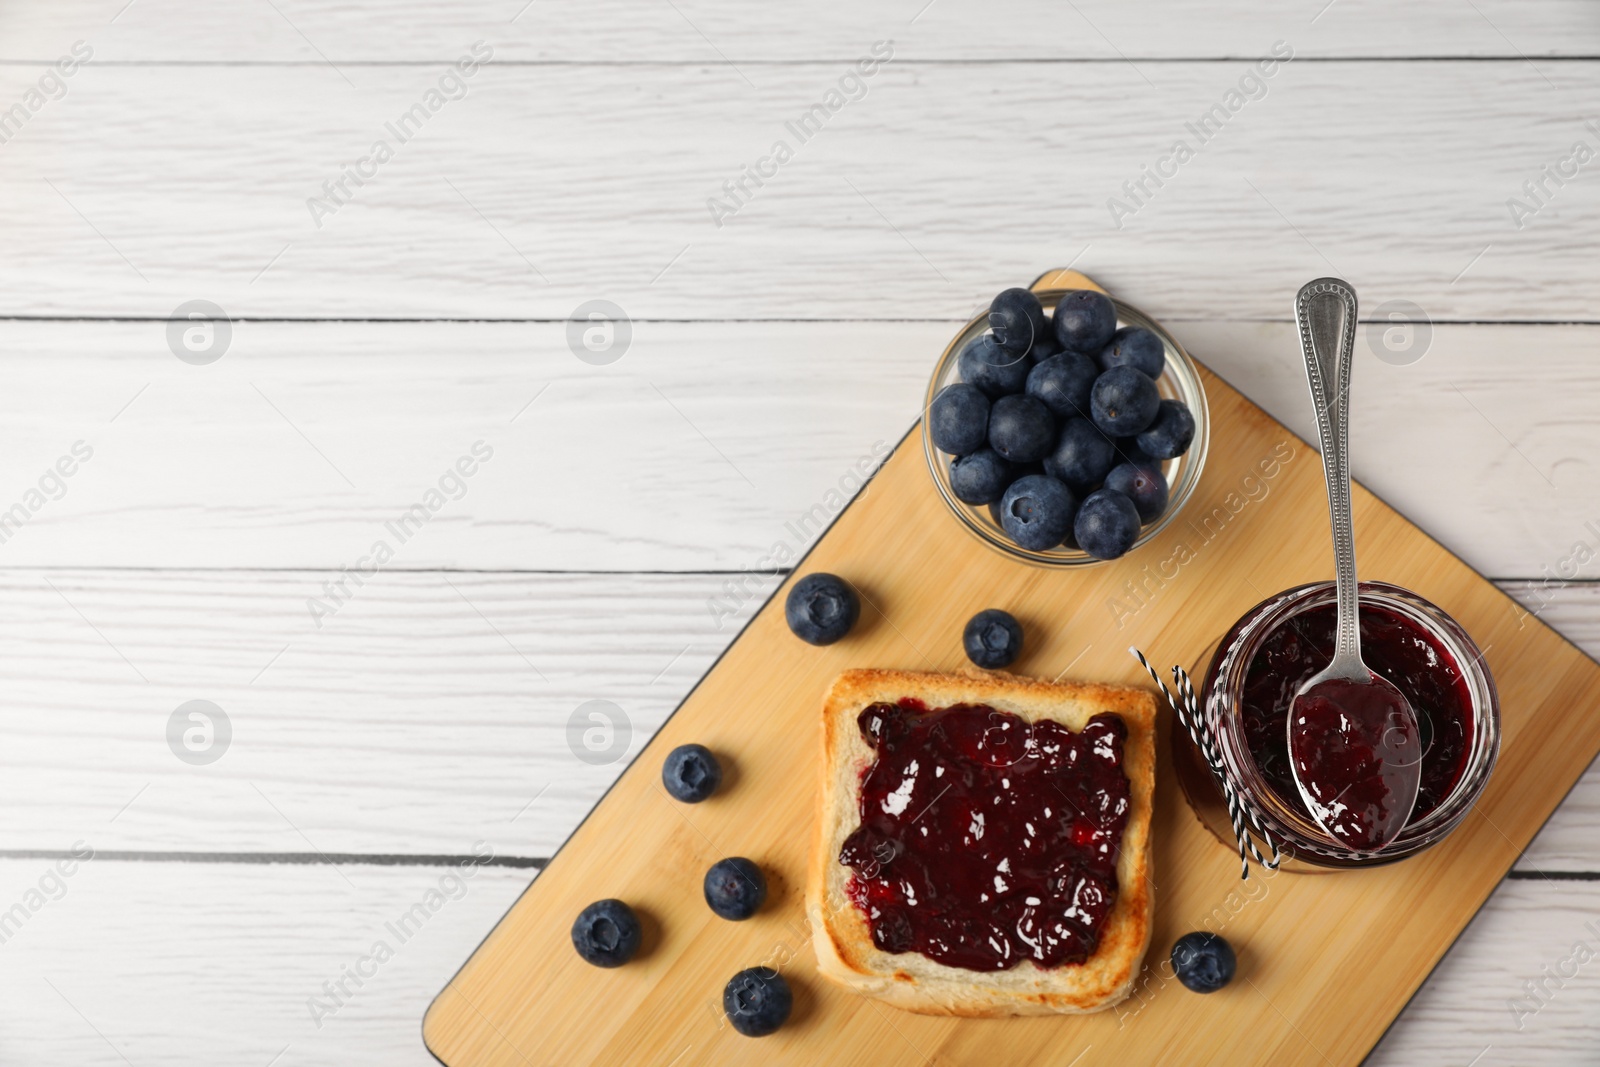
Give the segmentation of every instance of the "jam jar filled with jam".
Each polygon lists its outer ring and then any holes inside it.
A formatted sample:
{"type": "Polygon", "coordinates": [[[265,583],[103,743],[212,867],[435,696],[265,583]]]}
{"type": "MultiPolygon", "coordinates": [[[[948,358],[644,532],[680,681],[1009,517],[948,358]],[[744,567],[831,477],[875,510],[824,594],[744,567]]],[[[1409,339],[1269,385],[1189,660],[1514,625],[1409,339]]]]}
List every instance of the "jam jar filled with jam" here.
{"type": "MultiPolygon", "coordinates": [[[[1372,581],[1360,583],[1361,652],[1368,667],[1397,686],[1410,702],[1418,720],[1424,751],[1418,800],[1404,829],[1392,843],[1372,853],[1352,853],[1315,824],[1296,787],[1287,755],[1287,714],[1301,683],[1328,665],[1333,652],[1336,609],[1334,583],[1324,582],[1289,589],[1253,607],[1223,637],[1212,654],[1198,698],[1228,778],[1243,803],[1290,856],[1285,870],[1371,866],[1411,856],[1439,841],[1460,823],[1485,787],[1499,752],[1500,731],[1497,693],[1481,652],[1460,626],[1438,607],[1404,588],[1372,581]]],[[[1221,792],[1184,730],[1172,730],[1178,775],[1194,812],[1231,848],[1236,842],[1221,792]]]]}

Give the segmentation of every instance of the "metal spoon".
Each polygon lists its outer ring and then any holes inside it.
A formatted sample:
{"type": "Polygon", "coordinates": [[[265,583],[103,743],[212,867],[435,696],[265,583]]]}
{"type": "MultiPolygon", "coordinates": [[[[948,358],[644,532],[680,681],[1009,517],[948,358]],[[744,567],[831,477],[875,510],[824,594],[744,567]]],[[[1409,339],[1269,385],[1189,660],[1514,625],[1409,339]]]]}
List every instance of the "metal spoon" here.
{"type": "Polygon", "coordinates": [[[1306,681],[1298,690],[1288,715],[1288,749],[1292,772],[1304,802],[1317,823],[1346,848],[1363,853],[1374,852],[1396,839],[1414,808],[1420,783],[1421,739],[1415,714],[1404,693],[1365,666],[1361,654],[1348,450],[1349,387],[1357,308],[1356,293],[1342,279],[1320,278],[1301,287],[1294,305],[1312,397],[1316,408],[1336,560],[1337,623],[1335,652],[1329,666],[1306,681]]]}

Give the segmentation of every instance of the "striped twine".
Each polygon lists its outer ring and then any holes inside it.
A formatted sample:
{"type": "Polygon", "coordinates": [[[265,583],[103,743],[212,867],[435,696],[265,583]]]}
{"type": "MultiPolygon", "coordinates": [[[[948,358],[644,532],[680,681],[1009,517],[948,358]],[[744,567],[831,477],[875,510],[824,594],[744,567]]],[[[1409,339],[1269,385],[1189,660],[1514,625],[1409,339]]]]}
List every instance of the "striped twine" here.
{"type": "Polygon", "coordinates": [[[1176,698],[1141,651],[1130,645],[1130,651],[1160,689],[1169,705],[1206,762],[1225,800],[1230,820],[1238,843],[1242,879],[1249,879],[1249,859],[1270,870],[1278,870],[1282,857],[1278,844],[1256,816],[1241,800],[1227,775],[1214,738],[1202,714],[1190,677],[1181,667],[1175,666],[1171,669],[1179,694],[1176,698]],[[1252,826],[1271,848],[1271,858],[1263,856],[1247,828],[1252,826]]]}

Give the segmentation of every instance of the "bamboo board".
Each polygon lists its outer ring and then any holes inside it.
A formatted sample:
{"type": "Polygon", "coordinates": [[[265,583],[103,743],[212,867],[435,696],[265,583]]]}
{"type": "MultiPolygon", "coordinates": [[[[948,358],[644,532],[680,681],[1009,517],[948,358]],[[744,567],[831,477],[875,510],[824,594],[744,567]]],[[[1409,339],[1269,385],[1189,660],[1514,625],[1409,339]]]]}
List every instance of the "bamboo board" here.
{"type": "MultiPolygon", "coordinates": [[[[1600,749],[1600,667],[1359,485],[1353,502],[1363,576],[1410,587],[1450,612],[1480,644],[1500,690],[1503,722],[1502,757],[1482,801],[1450,839],[1419,857],[1373,871],[1240,877],[1237,858],[1193,818],[1172,775],[1163,717],[1153,834],[1156,919],[1145,971],[1133,998],[1096,1016],[967,1021],[917,1016],[842,991],[816,977],[801,892],[814,821],[821,697],[834,676],[846,667],[960,668],[962,625],[982,607],[1005,607],[1023,622],[1027,643],[1016,672],[1149,685],[1126,649],[1134,643],[1160,665],[1193,665],[1239,615],[1276,590],[1333,575],[1322,470],[1318,453],[1202,367],[1213,435],[1205,472],[1183,515],[1157,538],[1119,562],[1064,571],[1033,568],[999,555],[963,530],[932,487],[916,432],[908,436],[435,1000],[422,1027],[428,1048],[449,1067],[603,1064],[919,1065],[1201,1063],[1253,1064],[1354,1063],[1361,1061],[1600,749]],[[847,639],[813,649],[788,633],[782,611],[790,581],[818,569],[841,574],[863,591],[863,617],[847,639]],[[630,901],[645,922],[641,956],[617,971],[587,966],[571,950],[569,924],[586,903],[610,895],[630,901]],[[756,964],[780,968],[796,993],[789,1025],[763,1040],[739,1036],[721,1016],[721,988],[735,972],[756,964]],[[1240,975],[1228,989],[1203,998],[1180,987],[1164,962],[1173,940],[1194,928],[1224,932],[1240,955],[1240,975]],[[757,860],[771,882],[768,906],[744,924],[716,919],[700,897],[704,869],[732,854],[757,860]],[[660,789],[660,760],[672,746],[705,743],[732,769],[720,793],[698,806],[675,803],[660,789]]],[[[1057,271],[1035,283],[1039,289],[1092,285],[1080,275],[1057,271]]]]}

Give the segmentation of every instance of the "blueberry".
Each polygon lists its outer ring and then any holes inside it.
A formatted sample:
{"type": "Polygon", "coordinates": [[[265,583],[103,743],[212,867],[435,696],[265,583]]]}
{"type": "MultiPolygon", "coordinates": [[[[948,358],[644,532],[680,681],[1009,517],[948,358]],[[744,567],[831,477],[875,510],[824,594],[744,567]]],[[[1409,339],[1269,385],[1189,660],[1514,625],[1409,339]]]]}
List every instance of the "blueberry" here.
{"type": "Polygon", "coordinates": [[[817,572],[800,579],[791,589],[786,600],[785,611],[787,623],[796,636],[813,645],[828,645],[844,637],[858,620],[860,609],[858,598],[849,584],[832,574],[817,572]]]}
{"type": "Polygon", "coordinates": [[[974,506],[998,501],[1013,477],[1012,465],[991,449],[985,448],[965,456],[959,456],[952,460],[949,473],[952,491],[959,500],[974,506]]]}
{"type": "Polygon", "coordinates": [[[1114,467],[1106,476],[1103,488],[1123,494],[1133,502],[1141,520],[1146,523],[1153,521],[1165,510],[1168,500],[1168,486],[1165,478],[1158,466],[1152,463],[1137,463],[1125,462],[1114,467]]]}
{"type": "Polygon", "coordinates": [[[1101,371],[1093,359],[1080,353],[1064,353],[1047,358],[1036,365],[1026,378],[1025,391],[1042,402],[1060,419],[1089,415],[1092,388],[1101,371]]]}
{"type": "Polygon", "coordinates": [[[1066,484],[1049,475],[1025,475],[1011,484],[1002,498],[1000,511],[1002,525],[1008,535],[1020,546],[1026,549],[1040,551],[1060,545],[1072,528],[1078,505],[1077,498],[1066,484]]]}
{"type": "Polygon", "coordinates": [[[935,447],[944,452],[959,455],[971,453],[981,447],[987,438],[990,404],[988,397],[972,384],[954,383],[943,388],[936,396],[930,407],[928,416],[930,435],[935,447]]]}
{"type": "Polygon", "coordinates": [[[1236,956],[1230,944],[1222,936],[1209,932],[1192,932],[1181,937],[1173,946],[1171,960],[1176,975],[1185,987],[1196,993],[1210,993],[1222,989],[1233,979],[1237,966],[1236,956]]]}
{"type": "Polygon", "coordinates": [[[1104,371],[1096,380],[1091,393],[1091,415],[1096,425],[1109,436],[1125,436],[1137,434],[1148,428],[1157,416],[1161,399],[1151,378],[1134,368],[1123,366],[1104,371]]]}
{"type": "Polygon", "coordinates": [[[958,359],[958,369],[961,380],[974,386],[991,398],[1022,392],[1030,365],[1024,352],[1011,352],[999,347],[991,335],[986,334],[974,339],[964,348],[958,359]]]}
{"type": "Polygon", "coordinates": [[[1044,459],[1045,471],[1080,492],[1088,491],[1100,485],[1117,460],[1115,446],[1088,418],[1075,418],[1066,422],[1059,435],[1054,449],[1044,459]]]}
{"type": "Polygon", "coordinates": [[[1171,459],[1186,452],[1195,437],[1196,425],[1193,415],[1183,403],[1170,399],[1161,401],[1156,418],[1148,428],[1138,434],[1135,440],[1139,448],[1152,457],[1158,459],[1171,459]]]}
{"type": "Polygon", "coordinates": [[[966,654],[973,663],[984,669],[1001,669],[1015,661],[1022,650],[1023,632],[1017,620],[1009,613],[996,609],[988,609],[978,613],[966,625],[963,636],[963,642],[966,654]]]}
{"type": "Polygon", "coordinates": [[[769,1035],[779,1029],[788,1018],[792,1008],[792,994],[786,982],[776,970],[764,967],[756,967],[739,972],[726,985],[723,996],[724,1011],[735,1030],[746,1036],[757,1037],[769,1035]]]}
{"type": "Polygon", "coordinates": [[[1004,396],[994,402],[989,423],[989,444],[1001,457],[1020,464],[1041,461],[1054,443],[1056,432],[1055,420],[1048,408],[1037,398],[1024,395],[1004,396]]]}
{"type": "Polygon", "coordinates": [[[641,928],[637,916],[627,904],[617,899],[606,899],[591,904],[582,911],[573,925],[571,933],[573,944],[580,957],[592,965],[607,968],[619,967],[631,960],[638,950],[641,940],[641,928]]]}
{"type": "Polygon", "coordinates": [[[1066,350],[1096,354],[1110,342],[1116,328],[1116,312],[1112,301],[1102,293],[1092,290],[1073,290],[1064,294],[1054,311],[1054,331],[1059,341],[1066,350]]]}
{"type": "Polygon", "coordinates": [[[988,504],[988,509],[991,517],[995,524],[1003,528],[1002,515],[1000,508],[1001,501],[997,500],[988,504]]]}
{"type": "Polygon", "coordinates": [[[997,295],[991,304],[988,319],[995,344],[1005,350],[1020,354],[1027,354],[1037,339],[1048,332],[1050,324],[1036,295],[1031,290],[1020,288],[1009,288],[997,295]]]}
{"type": "Polygon", "coordinates": [[[720,765],[713,754],[700,744],[685,744],[671,750],[663,764],[662,773],[663,786],[672,797],[685,803],[698,803],[710,797],[720,785],[722,774],[720,765]]]}
{"type": "Polygon", "coordinates": [[[720,860],[707,871],[703,886],[705,900],[714,913],[725,920],[741,921],[750,918],[762,906],[767,894],[766,880],[759,866],[748,859],[736,857],[720,860]]]}
{"type": "Polygon", "coordinates": [[[1165,350],[1161,339],[1153,332],[1144,328],[1128,326],[1116,330],[1110,341],[1099,353],[1099,363],[1103,370],[1118,366],[1129,366],[1140,371],[1153,379],[1160,377],[1165,365],[1165,350]]]}
{"type": "Polygon", "coordinates": [[[1074,535],[1082,549],[1098,559],[1107,560],[1119,558],[1127,552],[1140,533],[1141,522],[1138,510],[1128,497],[1114,490],[1102,489],[1088,495],[1075,516],[1074,535]]]}

